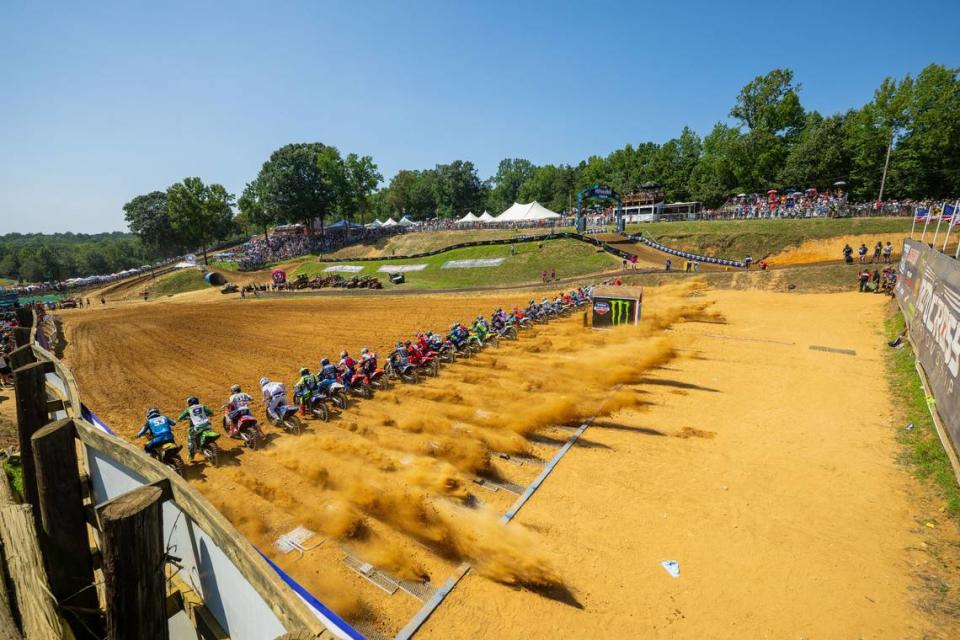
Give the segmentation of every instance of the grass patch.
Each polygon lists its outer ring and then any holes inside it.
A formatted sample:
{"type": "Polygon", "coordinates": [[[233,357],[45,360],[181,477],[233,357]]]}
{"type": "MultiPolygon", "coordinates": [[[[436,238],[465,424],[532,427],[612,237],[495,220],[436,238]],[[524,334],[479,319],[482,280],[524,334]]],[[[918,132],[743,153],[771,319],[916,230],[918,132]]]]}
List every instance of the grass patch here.
{"type": "Polygon", "coordinates": [[[159,296],[174,295],[211,287],[204,279],[204,274],[196,269],[188,268],[175,271],[168,275],[163,276],[149,286],[148,291],[151,296],[159,296]]]}
{"type": "Polygon", "coordinates": [[[208,266],[209,270],[216,271],[234,271],[238,270],[239,263],[235,261],[211,261],[208,266]]]}
{"type": "Polygon", "coordinates": [[[523,244],[463,248],[424,258],[362,262],[348,260],[335,263],[307,261],[294,271],[293,275],[305,274],[312,276],[324,273],[324,269],[334,264],[352,265],[364,267],[357,275],[376,275],[390,288],[387,274],[377,272],[382,265],[427,264],[424,270],[405,274],[407,283],[398,286],[406,288],[438,289],[521,284],[541,281],[542,271],[555,269],[558,279],[595,273],[615,267],[620,262],[617,258],[590,245],[574,240],[554,240],[541,243],[532,242],[523,244]],[[449,260],[505,258],[501,266],[455,269],[441,269],[442,265],[449,260]]]}
{"type": "MultiPolygon", "coordinates": [[[[533,229],[480,229],[433,231],[409,232],[359,244],[347,246],[324,256],[331,258],[339,258],[348,259],[360,257],[369,257],[409,255],[431,251],[466,242],[511,238],[523,235],[540,235],[550,233],[551,228],[537,228],[533,229]]],[[[557,230],[558,231],[574,231],[571,227],[557,230]]]]}
{"type": "MultiPolygon", "coordinates": [[[[895,403],[902,411],[905,424],[913,423],[912,431],[901,427],[897,431],[897,439],[903,446],[902,460],[909,465],[917,477],[935,484],[943,494],[947,513],[954,518],[960,518],[960,491],[949,459],[939,438],[928,408],[926,398],[919,376],[914,367],[915,355],[911,345],[906,341],[902,348],[894,350],[886,362],[889,384],[895,403]]],[[[903,331],[906,322],[899,312],[885,322],[888,339],[892,339],[903,331]]]]}
{"type": "Polygon", "coordinates": [[[8,458],[3,461],[3,470],[15,494],[22,499],[23,493],[23,473],[19,458],[14,459],[8,458]]]}
{"type": "Polygon", "coordinates": [[[756,260],[799,245],[804,241],[830,238],[847,235],[909,232],[912,222],[911,218],[841,218],[769,220],[739,220],[668,222],[627,225],[628,234],[640,232],[670,247],[706,255],[738,260],[748,254],[756,260]]]}

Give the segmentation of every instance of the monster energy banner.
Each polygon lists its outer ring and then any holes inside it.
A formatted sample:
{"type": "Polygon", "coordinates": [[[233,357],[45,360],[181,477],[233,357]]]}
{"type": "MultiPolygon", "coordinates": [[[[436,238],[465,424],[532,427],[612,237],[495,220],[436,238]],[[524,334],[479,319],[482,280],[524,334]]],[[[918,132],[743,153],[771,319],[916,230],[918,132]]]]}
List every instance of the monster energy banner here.
{"type": "Polygon", "coordinates": [[[638,324],[640,315],[642,292],[639,288],[610,286],[595,288],[593,296],[592,315],[592,327],[597,328],[608,328],[616,326],[638,324]]]}
{"type": "Polygon", "coordinates": [[[955,451],[960,441],[960,397],[954,391],[960,378],[960,264],[952,258],[917,241],[905,240],[903,254],[899,265],[896,295],[907,322],[908,329],[935,400],[935,407],[948,432],[955,451]]]}

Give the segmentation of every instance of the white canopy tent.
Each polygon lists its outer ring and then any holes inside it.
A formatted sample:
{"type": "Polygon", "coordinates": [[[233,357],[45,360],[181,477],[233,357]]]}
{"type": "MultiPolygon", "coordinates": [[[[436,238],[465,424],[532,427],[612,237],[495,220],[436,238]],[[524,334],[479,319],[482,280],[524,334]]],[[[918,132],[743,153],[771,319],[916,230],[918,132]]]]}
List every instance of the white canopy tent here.
{"type": "Polygon", "coordinates": [[[328,226],[327,228],[332,230],[347,229],[359,229],[363,228],[363,225],[342,219],[328,226]]]}
{"type": "Polygon", "coordinates": [[[484,210],[484,211],[477,219],[478,221],[483,222],[493,222],[496,220],[488,211],[484,210]]]}
{"type": "Polygon", "coordinates": [[[466,224],[473,223],[478,221],[478,217],[471,212],[469,212],[461,218],[456,221],[456,224],[466,224]]]}
{"type": "Polygon", "coordinates": [[[391,217],[390,217],[384,222],[379,226],[387,227],[396,226],[398,223],[391,217]]]}
{"type": "Polygon", "coordinates": [[[404,215],[397,224],[406,227],[417,226],[418,223],[412,220],[408,216],[404,215]]]}
{"type": "Polygon", "coordinates": [[[512,222],[535,221],[549,219],[560,218],[559,214],[552,212],[535,201],[527,204],[523,204],[515,203],[495,219],[498,222],[512,222]]]}

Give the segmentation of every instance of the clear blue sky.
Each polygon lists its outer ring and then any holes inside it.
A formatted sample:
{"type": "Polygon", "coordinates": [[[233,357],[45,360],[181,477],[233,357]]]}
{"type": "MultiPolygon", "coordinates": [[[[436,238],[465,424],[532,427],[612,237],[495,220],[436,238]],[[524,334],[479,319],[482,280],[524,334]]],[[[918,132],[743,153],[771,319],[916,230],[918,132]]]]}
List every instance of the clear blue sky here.
{"type": "Polygon", "coordinates": [[[125,229],[121,206],[130,198],[195,174],[239,193],[272,150],[288,142],[318,141],[374,157],[387,181],[400,168],[426,168],[456,159],[472,160],[485,179],[503,157],[525,157],[536,163],[575,163],[591,154],[605,154],[629,142],[666,141],[687,124],[703,135],[727,114],[739,88],[753,77],[779,66],[792,68],[803,87],[803,106],[829,113],[864,104],[884,77],[916,73],[929,62],[960,66],[960,1],[943,0],[770,3],[657,1],[639,2],[283,2],[37,2],[4,0],[0,14],[0,231],[91,232],[125,229]]]}

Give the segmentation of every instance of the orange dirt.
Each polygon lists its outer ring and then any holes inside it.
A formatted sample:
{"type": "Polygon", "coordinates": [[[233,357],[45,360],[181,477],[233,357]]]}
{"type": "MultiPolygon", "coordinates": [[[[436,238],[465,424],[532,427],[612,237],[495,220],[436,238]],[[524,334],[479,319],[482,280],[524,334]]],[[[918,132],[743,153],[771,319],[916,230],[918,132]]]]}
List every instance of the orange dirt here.
{"type": "MultiPolygon", "coordinates": [[[[889,241],[894,246],[893,261],[894,265],[899,259],[900,251],[905,237],[903,233],[888,233],[884,234],[851,235],[834,237],[827,239],[809,240],[796,247],[792,247],[771,256],[767,260],[770,265],[776,267],[810,264],[832,261],[842,262],[842,251],[845,244],[849,244],[854,250],[854,261],[858,259],[857,250],[863,242],[868,248],[868,260],[872,259],[874,247],[878,241],[884,244],[889,241]]],[[[941,243],[943,238],[943,233],[940,234],[941,243]]],[[[928,235],[932,238],[932,233],[928,235]]]]}
{"type": "MultiPolygon", "coordinates": [[[[856,295],[807,296],[723,291],[690,297],[697,283],[647,289],[642,327],[611,332],[586,332],[577,319],[551,323],[483,355],[445,368],[438,379],[379,393],[372,401],[358,401],[330,423],[313,422],[301,437],[272,433],[268,448],[246,453],[227,440],[228,458],[218,469],[195,466],[187,476],[253,543],[360,629],[393,635],[422,604],[401,591],[390,597],[341,563],[345,549],[402,579],[443,582],[461,561],[474,568],[423,628],[422,637],[899,637],[920,635],[928,626],[914,606],[912,569],[924,558],[904,487],[911,481],[893,462],[892,410],[886,398],[877,325],[884,300],[856,295]],[[598,419],[514,521],[504,528],[497,520],[517,496],[475,485],[476,476],[528,485],[579,422],[594,414],[598,419]],[[325,543],[299,560],[276,552],[271,540],[300,524],[316,531],[325,543]],[[858,358],[808,350],[808,344],[855,348],[858,358]],[[674,581],[658,564],[667,559],[680,560],[681,578],[674,581]]],[[[366,344],[383,354],[395,338],[520,301],[529,294],[386,296],[240,301],[198,292],[159,302],[64,312],[68,357],[86,403],[124,437],[132,436],[149,404],[176,414],[190,392],[215,409],[236,381],[251,391],[262,374],[292,383],[297,368],[366,344]]]]}

